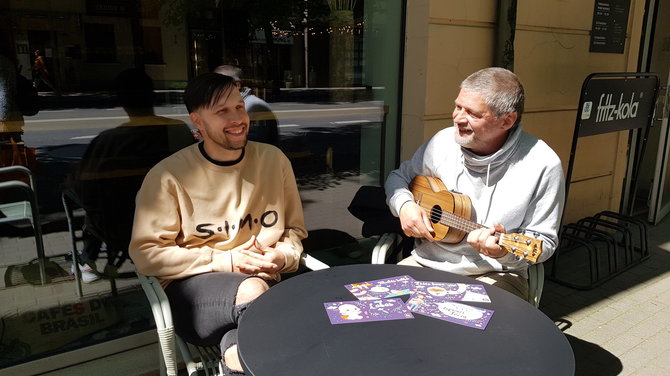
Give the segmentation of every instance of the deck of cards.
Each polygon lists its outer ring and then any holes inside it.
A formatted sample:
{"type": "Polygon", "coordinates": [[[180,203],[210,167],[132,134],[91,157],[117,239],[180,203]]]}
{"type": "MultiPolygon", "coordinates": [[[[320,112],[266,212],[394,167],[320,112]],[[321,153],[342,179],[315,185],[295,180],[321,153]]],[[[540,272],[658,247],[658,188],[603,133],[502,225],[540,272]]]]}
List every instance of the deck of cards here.
{"type": "Polygon", "coordinates": [[[344,286],[358,300],[323,303],[331,324],[345,324],[349,323],[406,319],[412,319],[414,313],[458,324],[483,330],[487,325],[493,314],[493,310],[468,305],[459,302],[473,302],[490,303],[491,301],[483,285],[475,284],[422,281],[416,281],[409,274],[381,279],[350,284],[344,286]],[[410,295],[406,303],[396,296],[410,295]]]}

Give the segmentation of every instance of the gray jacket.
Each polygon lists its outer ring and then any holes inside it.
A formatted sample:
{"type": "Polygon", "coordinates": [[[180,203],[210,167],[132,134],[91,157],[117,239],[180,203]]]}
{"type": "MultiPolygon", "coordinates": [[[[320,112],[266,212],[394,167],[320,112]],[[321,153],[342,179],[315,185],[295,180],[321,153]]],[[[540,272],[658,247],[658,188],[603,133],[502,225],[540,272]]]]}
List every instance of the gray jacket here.
{"type": "MultiPolygon", "coordinates": [[[[520,233],[543,241],[543,252],[538,261],[542,262],[552,255],[558,243],[558,233],[564,202],[564,178],[560,159],[550,147],[541,140],[523,131],[520,123],[511,133],[503,147],[492,155],[478,156],[454,143],[454,127],[443,129],[419,148],[411,159],[402,163],[398,169],[391,172],[385,184],[387,200],[392,213],[397,216],[402,204],[413,199],[412,194],[407,188],[411,180],[418,175],[434,176],[441,179],[448,190],[468,195],[472,203],[472,221],[491,227],[494,222],[502,223],[508,233],[520,233]]],[[[523,276],[527,276],[528,261],[511,253],[497,259],[485,256],[477,252],[464,240],[457,244],[448,244],[440,241],[432,242],[417,238],[413,254],[416,261],[425,266],[464,275],[476,275],[493,271],[513,271],[523,276]]]]}

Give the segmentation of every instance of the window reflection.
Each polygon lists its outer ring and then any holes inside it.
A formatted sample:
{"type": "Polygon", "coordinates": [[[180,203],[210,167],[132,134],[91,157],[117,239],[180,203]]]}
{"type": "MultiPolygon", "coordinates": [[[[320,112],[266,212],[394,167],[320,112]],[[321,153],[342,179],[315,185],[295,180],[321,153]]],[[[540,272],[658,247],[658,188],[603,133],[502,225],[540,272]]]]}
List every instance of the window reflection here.
{"type": "MultiPolygon", "coordinates": [[[[18,141],[36,150],[35,176],[47,257],[46,267],[53,276],[45,287],[35,279],[35,246],[29,226],[0,225],[0,270],[5,276],[4,286],[0,281],[0,300],[13,302],[2,311],[4,326],[13,325],[12,338],[0,335],[0,368],[144,330],[153,325],[144,298],[134,279],[115,279],[118,295],[114,296],[107,275],[97,282],[83,285],[83,297],[77,296],[71,272],[71,241],[60,195],[83,177],[96,176],[93,196],[101,199],[102,204],[88,210],[110,222],[97,226],[109,229],[114,221],[127,232],[129,218],[118,213],[133,206],[128,200],[142,174],[131,174],[136,181],[124,180],[129,171],[145,170],[151,166],[137,160],[135,151],[149,153],[149,141],[168,140],[170,153],[178,146],[173,131],[141,132],[156,124],[138,120],[115,100],[115,80],[123,71],[136,70],[149,77],[153,86],[153,113],[143,115],[180,130],[181,137],[193,137],[184,128],[194,131],[180,97],[188,79],[226,64],[241,68],[240,90],[266,104],[269,111],[258,111],[250,134],[258,140],[275,143],[291,160],[303,200],[310,250],[340,248],[331,254],[364,256],[366,244],[361,235],[361,224],[346,208],[361,185],[379,185],[387,165],[393,165],[398,108],[403,1],[372,0],[344,1],[309,0],[239,1],[89,0],[82,2],[8,2],[0,5],[0,34],[3,39],[2,60],[29,81],[33,81],[34,52],[39,49],[50,81],[38,80],[40,112],[29,116],[14,111],[13,120],[4,123],[18,141]],[[27,338],[56,321],[73,319],[82,325],[63,329],[65,339],[34,347],[27,338]],[[94,313],[77,307],[104,309],[88,327],[80,317],[94,313]],[[92,154],[91,149],[123,149],[123,154],[92,154]],[[48,313],[52,306],[62,307],[58,319],[48,313]],[[107,165],[91,173],[90,165],[107,165]],[[268,128],[277,133],[268,139],[268,128]],[[109,134],[120,136],[112,141],[109,134]]],[[[124,246],[99,234],[100,248],[122,251],[124,246]]],[[[90,216],[81,210],[77,212],[77,226],[95,228],[90,216]]],[[[104,272],[107,259],[100,258],[91,265],[104,272]]],[[[120,272],[133,272],[131,263],[118,264],[120,272]]],[[[6,137],[1,139],[3,149],[11,148],[6,137]]],[[[349,258],[346,262],[367,262],[349,258]]],[[[8,197],[2,192],[0,203],[8,197]]],[[[340,259],[324,260],[336,264],[340,259]]]]}

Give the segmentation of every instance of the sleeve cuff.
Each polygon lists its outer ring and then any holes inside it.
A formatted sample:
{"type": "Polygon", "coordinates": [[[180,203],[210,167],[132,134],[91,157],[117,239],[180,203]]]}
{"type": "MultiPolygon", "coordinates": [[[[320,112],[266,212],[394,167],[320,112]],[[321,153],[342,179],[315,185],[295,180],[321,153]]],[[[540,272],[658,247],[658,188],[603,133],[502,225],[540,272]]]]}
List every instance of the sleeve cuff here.
{"type": "Polygon", "coordinates": [[[285,262],[284,266],[279,270],[279,273],[283,273],[292,272],[296,271],[298,269],[301,252],[296,251],[296,250],[288,245],[282,244],[276,247],[276,249],[283,253],[285,262]]]}

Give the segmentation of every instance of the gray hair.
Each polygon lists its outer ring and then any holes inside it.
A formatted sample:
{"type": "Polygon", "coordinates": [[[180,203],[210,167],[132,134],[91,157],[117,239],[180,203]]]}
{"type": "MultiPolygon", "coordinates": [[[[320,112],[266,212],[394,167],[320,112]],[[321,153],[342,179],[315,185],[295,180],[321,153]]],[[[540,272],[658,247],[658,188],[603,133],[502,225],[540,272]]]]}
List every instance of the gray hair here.
{"type": "Polygon", "coordinates": [[[460,89],[474,92],[480,95],[482,99],[494,114],[497,117],[513,112],[517,112],[517,120],[515,125],[520,122],[524,109],[525,95],[523,86],[517,75],[507,69],[496,67],[492,67],[482,69],[468,76],[460,85],[460,89]]]}
{"type": "Polygon", "coordinates": [[[222,65],[215,68],[214,73],[225,75],[231,77],[236,81],[241,81],[242,75],[242,71],[239,67],[232,65],[222,65]]]}

